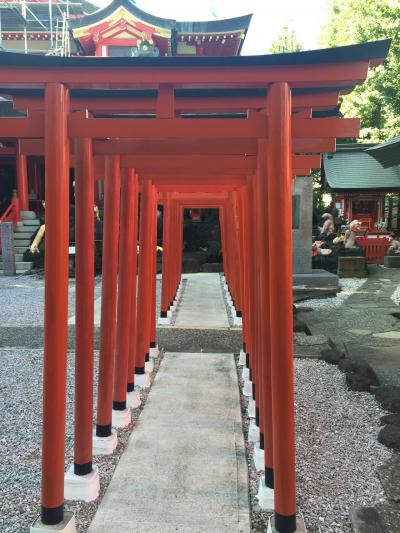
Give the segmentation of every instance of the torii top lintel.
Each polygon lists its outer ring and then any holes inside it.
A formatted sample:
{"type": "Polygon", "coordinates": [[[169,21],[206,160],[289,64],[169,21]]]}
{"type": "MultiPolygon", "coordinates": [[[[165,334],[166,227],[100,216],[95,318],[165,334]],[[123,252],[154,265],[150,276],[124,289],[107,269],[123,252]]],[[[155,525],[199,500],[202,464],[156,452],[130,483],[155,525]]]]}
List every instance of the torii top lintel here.
{"type": "Polygon", "coordinates": [[[5,87],[43,87],[47,82],[63,83],[72,88],[110,88],[127,89],[157,88],[161,83],[178,88],[228,88],[237,87],[250,88],[265,87],[274,82],[289,82],[292,88],[312,88],[317,94],[322,88],[333,87],[350,89],[366,79],[369,67],[378,65],[386,58],[390,44],[390,40],[384,40],[356,45],[302,52],[256,56],[220,57],[101,57],[67,57],[41,56],[4,52],[0,52],[0,86],[5,87]]]}

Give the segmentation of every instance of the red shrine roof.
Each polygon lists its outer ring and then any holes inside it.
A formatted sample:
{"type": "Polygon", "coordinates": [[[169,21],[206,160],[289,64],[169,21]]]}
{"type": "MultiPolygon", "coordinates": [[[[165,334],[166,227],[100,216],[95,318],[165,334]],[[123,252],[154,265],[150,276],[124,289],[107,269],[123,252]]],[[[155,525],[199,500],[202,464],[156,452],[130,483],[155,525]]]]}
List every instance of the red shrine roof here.
{"type": "Polygon", "coordinates": [[[160,56],[175,55],[233,56],[239,54],[251,20],[252,15],[222,20],[216,20],[201,22],[179,21],[157,17],[138,8],[133,0],[113,0],[109,5],[81,18],[70,21],[74,37],[79,40],[86,53],[92,53],[99,42],[109,46],[136,46],[145,40],[149,41],[160,49],[160,56]]]}

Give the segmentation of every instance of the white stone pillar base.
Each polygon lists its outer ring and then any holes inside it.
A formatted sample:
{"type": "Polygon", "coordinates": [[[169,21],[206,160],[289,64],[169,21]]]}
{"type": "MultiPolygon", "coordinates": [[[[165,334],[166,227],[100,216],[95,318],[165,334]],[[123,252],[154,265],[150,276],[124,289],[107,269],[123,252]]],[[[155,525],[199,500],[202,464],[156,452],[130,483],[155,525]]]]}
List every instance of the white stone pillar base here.
{"type": "Polygon", "coordinates": [[[242,370],[242,379],[246,381],[249,381],[250,377],[250,369],[246,367],[245,366],[242,370]]]}
{"type": "Polygon", "coordinates": [[[150,358],[149,361],[145,362],[145,372],[151,374],[153,372],[154,368],[154,362],[152,358],[150,358]]]}
{"type": "Polygon", "coordinates": [[[64,482],[64,495],[66,500],[81,500],[88,502],[96,500],[99,494],[100,488],[99,474],[97,465],[92,467],[92,472],[85,475],[76,475],[74,472],[74,467],[72,464],[65,473],[64,482]]]}
{"type": "Polygon", "coordinates": [[[258,426],[256,425],[254,420],[251,420],[249,425],[248,434],[248,441],[250,442],[259,443],[260,439],[260,431],[258,426]]]}
{"type": "Polygon", "coordinates": [[[248,380],[246,380],[243,387],[243,395],[247,397],[252,397],[252,382],[248,380]]]}
{"type": "Polygon", "coordinates": [[[234,321],[233,319],[234,326],[241,327],[242,325],[242,317],[240,317],[234,316],[234,321]]]}
{"type": "Polygon", "coordinates": [[[118,443],[118,440],[116,431],[112,429],[112,434],[107,437],[98,437],[94,429],[93,438],[93,455],[111,455],[114,451],[118,443]]]}
{"type": "Polygon", "coordinates": [[[259,505],[262,510],[272,512],[274,511],[274,490],[270,488],[265,485],[265,478],[266,477],[262,476],[259,481],[259,489],[256,497],[259,505]]]}
{"type": "Polygon", "coordinates": [[[247,412],[249,417],[254,419],[256,416],[256,406],[255,401],[251,398],[249,401],[247,408],[247,412]]]}
{"type": "Polygon", "coordinates": [[[127,392],[127,397],[126,402],[127,408],[135,409],[141,406],[141,400],[140,395],[138,391],[133,391],[128,393],[127,392]]]}
{"type": "Polygon", "coordinates": [[[258,442],[254,447],[253,454],[253,460],[256,470],[258,471],[262,470],[263,471],[265,470],[265,466],[264,451],[260,447],[258,442]]]}
{"type": "Polygon", "coordinates": [[[166,316],[168,317],[159,317],[158,320],[158,325],[169,325],[171,324],[171,320],[170,317],[166,316]]]}
{"type": "Polygon", "coordinates": [[[76,533],[76,526],[74,513],[69,511],[64,511],[64,518],[62,522],[58,524],[54,525],[44,525],[41,521],[41,517],[37,518],[30,528],[30,533],[47,533],[51,532],[64,533],[76,533]]]}
{"type": "Polygon", "coordinates": [[[135,374],[135,379],[134,381],[136,386],[142,388],[149,388],[151,383],[150,378],[150,376],[146,371],[145,374],[135,374]]]}
{"type": "Polygon", "coordinates": [[[240,366],[244,366],[246,363],[246,354],[242,349],[240,352],[238,364],[240,366]]]}
{"type": "Polygon", "coordinates": [[[167,312],[167,317],[170,318],[172,317],[173,312],[170,308],[167,312]]]}
{"type": "Polygon", "coordinates": [[[131,422],[131,412],[129,408],[127,408],[121,411],[112,409],[112,426],[118,428],[122,429],[128,426],[131,422]]]}
{"type": "Polygon", "coordinates": [[[149,354],[151,358],[157,358],[160,354],[159,348],[157,344],[156,347],[151,347],[149,351],[149,354]]]}

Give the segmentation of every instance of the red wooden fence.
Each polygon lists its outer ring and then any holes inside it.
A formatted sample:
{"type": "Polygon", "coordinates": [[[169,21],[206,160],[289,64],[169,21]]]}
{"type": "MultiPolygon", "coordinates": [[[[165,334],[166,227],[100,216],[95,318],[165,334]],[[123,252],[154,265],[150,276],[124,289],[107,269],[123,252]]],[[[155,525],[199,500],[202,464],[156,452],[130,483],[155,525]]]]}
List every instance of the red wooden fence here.
{"type": "Polygon", "coordinates": [[[378,237],[374,238],[362,237],[357,237],[357,243],[364,248],[367,263],[374,264],[383,264],[384,258],[391,243],[390,239],[386,237],[378,237]]]}

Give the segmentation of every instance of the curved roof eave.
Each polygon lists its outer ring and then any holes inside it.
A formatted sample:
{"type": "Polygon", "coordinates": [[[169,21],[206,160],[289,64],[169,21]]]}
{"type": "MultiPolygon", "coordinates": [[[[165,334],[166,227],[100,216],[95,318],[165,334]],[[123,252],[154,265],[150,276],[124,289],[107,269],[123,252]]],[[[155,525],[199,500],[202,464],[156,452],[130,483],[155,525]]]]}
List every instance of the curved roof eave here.
{"type": "Polygon", "coordinates": [[[143,68],[172,67],[208,67],[212,68],[225,67],[251,67],[316,65],[348,62],[367,61],[375,65],[384,61],[387,56],[391,43],[390,39],[359,44],[332,48],[290,53],[250,56],[198,56],[136,57],[106,57],[44,56],[11,52],[0,52],[0,66],[40,68],[57,68],[61,67],[84,68],[118,68],[139,67],[143,68]]]}

